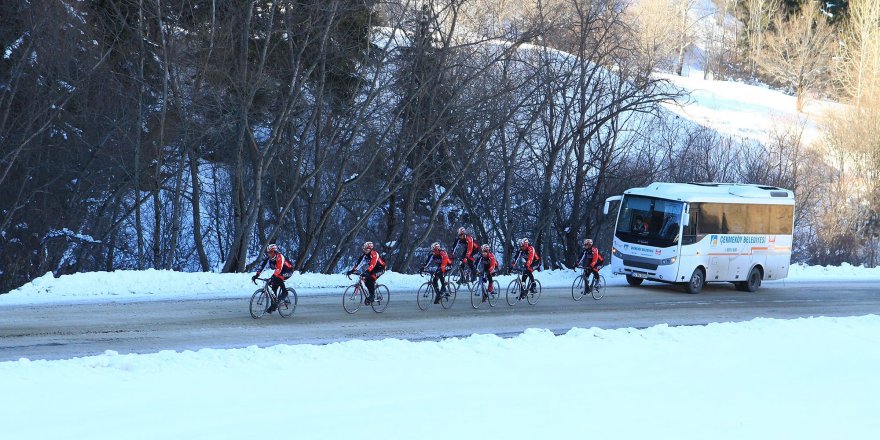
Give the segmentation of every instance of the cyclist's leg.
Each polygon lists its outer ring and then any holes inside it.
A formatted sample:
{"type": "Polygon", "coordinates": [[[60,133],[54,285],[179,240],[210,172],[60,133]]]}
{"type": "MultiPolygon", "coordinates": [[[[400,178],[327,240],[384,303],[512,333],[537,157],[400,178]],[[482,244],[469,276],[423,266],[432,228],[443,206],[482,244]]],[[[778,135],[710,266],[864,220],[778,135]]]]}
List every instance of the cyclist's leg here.
{"type": "Polygon", "coordinates": [[[526,271],[529,281],[528,288],[531,292],[535,292],[535,283],[534,276],[531,269],[526,271]]]}
{"type": "Polygon", "coordinates": [[[368,295],[365,300],[365,304],[369,304],[373,299],[375,294],[375,290],[376,280],[372,273],[368,272],[363,275],[364,282],[368,290],[368,295]]]}
{"type": "Polygon", "coordinates": [[[593,281],[591,285],[594,286],[598,284],[600,280],[599,269],[598,267],[591,267],[590,269],[592,276],[593,281]]]}
{"type": "Polygon", "coordinates": [[[468,256],[467,259],[467,264],[470,270],[471,277],[472,281],[476,279],[476,269],[475,262],[472,256],[468,256]]]}
{"type": "Polygon", "coordinates": [[[445,290],[446,287],[444,277],[442,272],[437,271],[432,276],[432,285],[434,286],[435,294],[434,300],[434,304],[438,304],[440,300],[442,294],[445,290]],[[442,291],[440,286],[442,285],[442,291]]]}
{"type": "Polygon", "coordinates": [[[445,279],[440,271],[432,273],[431,278],[431,282],[434,288],[435,292],[441,292],[441,284],[445,289],[445,279]]]}
{"type": "Polygon", "coordinates": [[[281,293],[278,300],[286,300],[288,297],[288,292],[285,281],[289,279],[292,275],[292,272],[282,272],[282,278],[279,282],[281,291],[281,293]]]}
{"type": "Polygon", "coordinates": [[[492,293],[494,288],[493,281],[493,274],[487,269],[489,268],[484,268],[484,271],[487,282],[488,283],[487,288],[488,293],[492,293]]]}

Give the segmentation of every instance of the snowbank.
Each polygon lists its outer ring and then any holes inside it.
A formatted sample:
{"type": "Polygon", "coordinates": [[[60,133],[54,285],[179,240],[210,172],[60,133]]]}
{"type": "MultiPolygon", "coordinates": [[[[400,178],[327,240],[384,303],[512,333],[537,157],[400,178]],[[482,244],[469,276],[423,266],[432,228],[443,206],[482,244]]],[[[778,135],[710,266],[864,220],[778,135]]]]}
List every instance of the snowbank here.
{"type": "Polygon", "coordinates": [[[321,346],[305,345],[120,355],[114,352],[69,360],[0,362],[0,422],[4,438],[143,439],[249,438],[364,439],[410,438],[427,439],[550,439],[593,438],[636,439],[752,439],[756,438],[853,439],[880,438],[880,419],[875,415],[880,386],[880,316],[784,320],[756,319],[748,322],[676,327],[662,325],[644,329],[574,329],[558,337],[545,330],[530,330],[512,339],[486,335],[432,342],[413,342],[398,340],[352,341],[321,346]]]}
{"type": "MultiPolygon", "coordinates": [[[[251,282],[249,274],[189,273],[154,270],[139,271],[93,272],[68,275],[56,278],[49,273],[19,288],[0,296],[0,305],[82,301],[123,300],[165,300],[191,298],[242,298],[250,295],[256,288],[251,282]]],[[[793,265],[788,279],[764,283],[782,283],[838,281],[880,281],[880,268],[863,268],[845,264],[837,267],[793,265]]],[[[344,275],[337,274],[295,273],[288,285],[296,289],[300,296],[337,294],[353,282],[344,275]]],[[[414,291],[429,278],[417,275],[388,272],[379,279],[393,291],[414,291]]],[[[550,270],[537,273],[535,277],[541,281],[543,288],[560,288],[569,287],[577,273],[572,270],[550,270]]],[[[624,277],[611,275],[608,267],[602,270],[610,286],[626,286],[624,277]]],[[[506,275],[497,278],[503,287],[512,280],[512,276],[506,275]]]]}

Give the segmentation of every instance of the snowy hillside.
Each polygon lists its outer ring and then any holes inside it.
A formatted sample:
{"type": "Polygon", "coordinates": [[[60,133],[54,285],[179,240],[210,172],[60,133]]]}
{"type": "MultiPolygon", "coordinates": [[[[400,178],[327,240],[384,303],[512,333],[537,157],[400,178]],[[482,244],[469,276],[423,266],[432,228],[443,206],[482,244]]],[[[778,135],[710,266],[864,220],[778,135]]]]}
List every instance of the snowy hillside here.
{"type": "Polygon", "coordinates": [[[819,126],[823,113],[841,104],[822,100],[808,100],[803,113],[797,111],[795,97],[767,87],[730,81],[704,80],[700,74],[688,77],[666,74],[659,74],[678,87],[689,92],[691,101],[685,105],[666,104],[665,108],[683,118],[712,129],[724,136],[739,139],[750,139],[767,143],[773,135],[782,133],[793,129],[798,130],[803,129],[804,141],[808,146],[819,138],[819,126]]]}

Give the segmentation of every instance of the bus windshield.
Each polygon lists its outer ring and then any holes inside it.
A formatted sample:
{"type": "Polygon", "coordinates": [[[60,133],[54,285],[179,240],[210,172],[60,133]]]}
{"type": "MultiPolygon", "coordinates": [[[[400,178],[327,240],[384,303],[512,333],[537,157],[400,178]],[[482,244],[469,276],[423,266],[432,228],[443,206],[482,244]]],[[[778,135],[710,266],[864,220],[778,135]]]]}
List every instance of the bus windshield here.
{"type": "Polygon", "coordinates": [[[682,202],[650,197],[626,195],[622,202],[617,223],[616,236],[626,242],[633,242],[658,247],[669,247],[677,244],[679,240],[679,233],[684,203],[682,202]]]}

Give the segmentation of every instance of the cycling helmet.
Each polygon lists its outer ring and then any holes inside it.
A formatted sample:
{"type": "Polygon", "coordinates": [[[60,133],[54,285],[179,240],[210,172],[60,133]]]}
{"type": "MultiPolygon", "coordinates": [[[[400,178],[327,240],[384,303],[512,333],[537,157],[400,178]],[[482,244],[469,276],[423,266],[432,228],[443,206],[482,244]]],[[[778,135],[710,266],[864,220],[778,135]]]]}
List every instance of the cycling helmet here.
{"type": "Polygon", "coordinates": [[[590,238],[586,239],[585,239],[583,243],[583,247],[585,247],[585,248],[593,245],[593,243],[592,239],[588,239],[590,238]]]}
{"type": "Polygon", "coordinates": [[[267,254],[271,252],[277,252],[278,250],[278,249],[276,244],[268,244],[265,249],[265,251],[267,254]]]}
{"type": "Polygon", "coordinates": [[[434,242],[431,246],[431,251],[434,252],[438,252],[441,250],[441,246],[439,242],[434,242]]]}
{"type": "Polygon", "coordinates": [[[364,252],[367,252],[373,249],[374,247],[374,246],[373,242],[369,241],[368,241],[364,243],[362,248],[364,252]]]}
{"type": "Polygon", "coordinates": [[[466,228],[462,227],[461,226],[458,230],[458,235],[466,235],[466,228]]]}
{"type": "Polygon", "coordinates": [[[523,248],[527,247],[529,245],[529,241],[528,238],[524,238],[520,240],[520,247],[523,248]]]}
{"type": "Polygon", "coordinates": [[[487,253],[490,252],[490,246],[487,244],[483,244],[481,247],[481,252],[487,253]]]}

